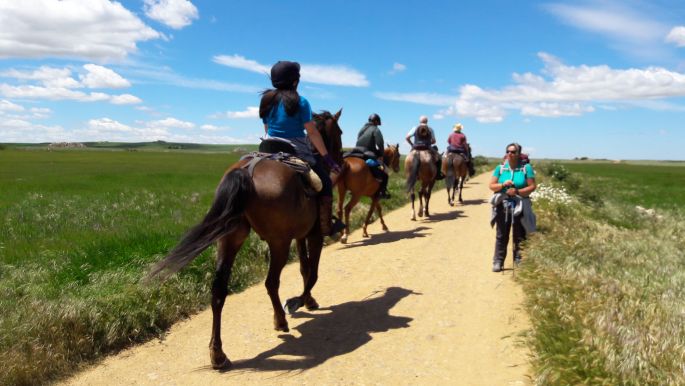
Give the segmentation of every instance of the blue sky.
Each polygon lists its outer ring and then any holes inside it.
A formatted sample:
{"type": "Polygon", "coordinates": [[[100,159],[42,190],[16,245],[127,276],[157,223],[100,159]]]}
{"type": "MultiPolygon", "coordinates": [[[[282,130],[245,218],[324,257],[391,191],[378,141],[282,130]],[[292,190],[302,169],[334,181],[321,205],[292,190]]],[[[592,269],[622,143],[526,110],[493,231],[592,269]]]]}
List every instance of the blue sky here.
{"type": "Polygon", "coordinates": [[[471,1],[262,1],[136,0],[116,2],[105,0],[0,0],[0,142],[124,141],[131,142],[158,140],[209,143],[257,143],[264,130],[256,112],[260,91],[271,86],[266,72],[277,60],[293,60],[302,63],[302,80],[298,91],[309,100],[314,110],[342,110],[343,145],[354,146],[357,132],[371,112],[380,114],[387,143],[400,143],[404,154],[408,149],[403,137],[422,115],[427,115],[442,150],[453,124],[461,122],[476,155],[501,156],[507,143],[517,140],[533,158],[685,159],[685,36],[685,4],[681,1],[577,1],[571,2],[471,1]]]}

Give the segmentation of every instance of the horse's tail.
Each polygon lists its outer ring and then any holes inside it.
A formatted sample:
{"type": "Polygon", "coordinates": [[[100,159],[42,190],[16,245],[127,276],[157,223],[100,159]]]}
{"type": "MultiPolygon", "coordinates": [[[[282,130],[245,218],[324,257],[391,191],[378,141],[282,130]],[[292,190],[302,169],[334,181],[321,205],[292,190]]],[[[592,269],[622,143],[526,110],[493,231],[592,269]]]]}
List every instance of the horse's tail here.
{"type": "Polygon", "coordinates": [[[413,157],[411,166],[409,176],[406,183],[406,189],[407,193],[411,193],[418,177],[421,160],[420,159],[420,152],[415,152],[413,157]]]}
{"type": "Polygon", "coordinates": [[[211,207],[203,220],[188,231],[177,246],[161,261],[153,267],[147,277],[149,279],[158,275],[164,280],[184,267],[219,238],[233,231],[240,222],[249,198],[254,191],[254,184],[248,172],[242,168],[238,168],[231,171],[225,175],[217,188],[214,200],[211,207]]]}

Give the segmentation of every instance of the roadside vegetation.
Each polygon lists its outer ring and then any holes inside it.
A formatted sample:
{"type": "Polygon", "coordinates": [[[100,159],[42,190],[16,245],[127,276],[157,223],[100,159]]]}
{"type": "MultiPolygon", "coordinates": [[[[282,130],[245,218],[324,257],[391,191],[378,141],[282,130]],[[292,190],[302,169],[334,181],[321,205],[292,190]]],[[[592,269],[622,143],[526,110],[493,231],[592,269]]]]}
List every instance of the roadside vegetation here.
{"type": "Polygon", "coordinates": [[[533,328],[528,338],[533,352],[536,384],[572,385],[583,384],[666,385],[685,384],[685,239],[685,194],[681,188],[685,182],[685,167],[668,165],[558,164],[560,163],[537,164],[540,185],[534,199],[540,229],[526,244],[525,261],[517,277],[525,288],[527,309],[530,314],[533,328]]]}
{"type": "MultiPolygon", "coordinates": [[[[40,147],[30,150],[7,146],[0,154],[0,329],[0,384],[37,384],[60,378],[101,357],[135,343],[162,336],[171,324],[204,308],[209,304],[215,248],[210,248],[178,274],[162,284],[143,285],[141,280],[151,264],[162,258],[178,241],[183,233],[202,218],[212,201],[215,187],[224,171],[243,154],[231,147],[221,154],[214,149],[194,148],[190,151],[168,148],[158,143],[140,144],[141,151],[125,151],[132,147],[108,143],[105,150],[89,148],[48,150],[40,147]]],[[[252,232],[236,259],[229,286],[233,294],[264,279],[268,266],[268,248],[252,232]]],[[[405,204],[404,173],[391,174],[389,187],[393,198],[383,201],[383,210],[388,211],[405,204]]],[[[359,228],[367,212],[369,201],[364,198],[351,215],[351,228],[359,228]]],[[[487,159],[480,157],[477,162],[480,170],[491,169],[487,159]]],[[[436,190],[442,189],[444,184],[437,184],[436,190]]]]}

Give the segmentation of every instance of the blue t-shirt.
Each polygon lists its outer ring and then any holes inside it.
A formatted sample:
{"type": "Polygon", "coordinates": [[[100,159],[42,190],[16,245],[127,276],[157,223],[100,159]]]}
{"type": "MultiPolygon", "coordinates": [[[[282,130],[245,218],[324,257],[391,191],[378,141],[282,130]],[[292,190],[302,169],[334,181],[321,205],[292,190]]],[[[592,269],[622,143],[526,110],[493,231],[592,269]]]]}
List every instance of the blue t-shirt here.
{"type": "Polygon", "coordinates": [[[493,176],[498,177],[498,183],[503,183],[508,180],[512,180],[516,189],[520,189],[527,186],[527,179],[534,179],[535,175],[534,171],[531,165],[527,164],[522,167],[520,166],[513,170],[513,174],[508,162],[507,160],[503,165],[498,165],[493,172],[493,176]]]}
{"type": "Polygon", "coordinates": [[[305,123],[312,121],[312,114],[310,104],[304,97],[300,96],[299,111],[292,116],[287,115],[284,104],[281,101],[275,109],[274,107],[267,117],[263,118],[263,123],[267,125],[267,134],[272,137],[289,138],[305,137],[304,126],[305,123]]]}

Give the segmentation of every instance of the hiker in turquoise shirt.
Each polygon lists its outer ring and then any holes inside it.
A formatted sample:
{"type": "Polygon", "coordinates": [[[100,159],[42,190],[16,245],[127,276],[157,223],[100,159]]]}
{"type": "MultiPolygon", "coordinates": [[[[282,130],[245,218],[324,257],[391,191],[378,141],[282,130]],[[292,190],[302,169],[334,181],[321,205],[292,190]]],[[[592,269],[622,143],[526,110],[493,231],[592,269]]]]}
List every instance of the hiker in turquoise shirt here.
{"type": "MultiPolygon", "coordinates": [[[[503,269],[503,264],[506,257],[510,231],[513,227],[513,238],[514,246],[513,250],[514,264],[517,265],[521,262],[520,243],[526,239],[526,230],[521,220],[527,213],[515,215],[516,206],[520,204],[524,207],[530,209],[530,201],[528,197],[536,188],[535,174],[531,164],[521,162],[521,146],[515,142],[506,146],[506,155],[504,163],[496,167],[491,178],[489,187],[496,194],[492,201],[493,205],[493,217],[492,221],[497,227],[496,240],[492,271],[500,273],[503,269]]],[[[531,209],[526,220],[535,219],[531,209]]]]}

